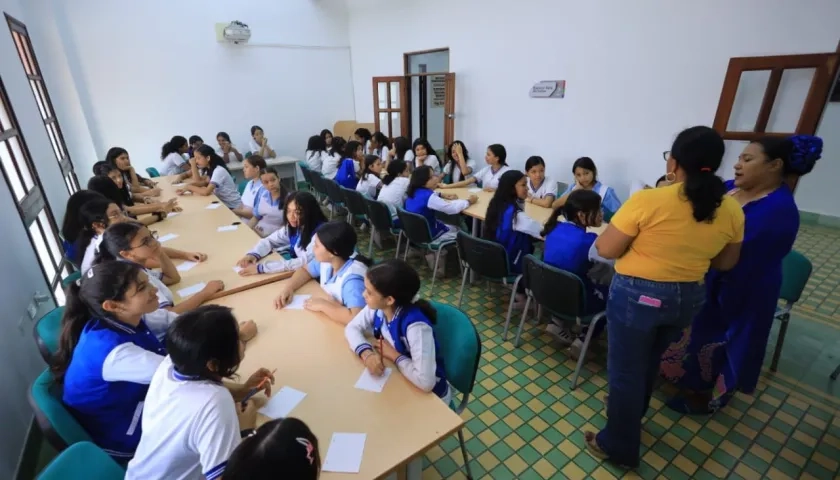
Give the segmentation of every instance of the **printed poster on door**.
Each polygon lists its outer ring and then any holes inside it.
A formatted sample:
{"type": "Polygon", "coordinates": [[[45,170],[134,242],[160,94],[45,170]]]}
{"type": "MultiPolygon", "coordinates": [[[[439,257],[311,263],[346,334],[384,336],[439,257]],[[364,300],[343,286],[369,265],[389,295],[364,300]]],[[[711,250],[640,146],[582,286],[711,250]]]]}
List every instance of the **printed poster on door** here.
{"type": "Polygon", "coordinates": [[[436,108],[443,108],[445,105],[445,77],[441,76],[435,76],[431,78],[431,88],[432,92],[431,107],[436,108]]]}

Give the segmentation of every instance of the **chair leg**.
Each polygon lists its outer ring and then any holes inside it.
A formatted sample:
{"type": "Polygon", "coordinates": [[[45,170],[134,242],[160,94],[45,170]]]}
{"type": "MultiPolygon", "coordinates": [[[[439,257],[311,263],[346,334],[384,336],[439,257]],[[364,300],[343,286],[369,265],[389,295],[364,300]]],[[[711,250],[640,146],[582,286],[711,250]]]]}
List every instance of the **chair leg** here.
{"type": "Polygon", "coordinates": [[[575,389],[577,385],[579,376],[585,361],[592,335],[598,322],[602,321],[606,316],[602,314],[603,315],[596,316],[590,324],[583,344],[571,382],[571,390],[575,389]]]}
{"type": "Polygon", "coordinates": [[[830,376],[831,380],[836,380],[838,376],[839,374],[840,376],[840,365],[838,365],[838,367],[834,370],[830,376]]]}
{"type": "Polygon", "coordinates": [[[458,435],[460,446],[461,452],[464,460],[464,464],[466,471],[466,475],[468,480],[472,480],[471,468],[470,467],[468,455],[465,446],[465,442],[463,434],[463,429],[458,430],[458,435]]]}
{"type": "Polygon", "coordinates": [[[515,299],[517,289],[522,277],[520,274],[515,280],[511,291],[504,329],[503,340],[506,341],[511,317],[512,313],[512,309],[515,299]]]}
{"type": "Polygon", "coordinates": [[[370,233],[370,237],[368,253],[368,258],[374,258],[372,257],[373,247],[373,241],[376,230],[371,223],[370,233]]]}
{"type": "Polygon", "coordinates": [[[430,299],[433,295],[434,287],[440,258],[443,248],[438,248],[436,253],[435,258],[434,268],[432,274],[432,282],[429,293],[430,299]]]}
{"type": "Polygon", "coordinates": [[[461,309],[462,303],[462,298],[464,291],[468,275],[469,270],[468,266],[467,268],[463,268],[462,280],[458,299],[458,308],[461,309]]]}
{"type": "Polygon", "coordinates": [[[777,367],[784,341],[790,317],[790,313],[785,313],[780,319],[782,323],[781,323],[771,364],[770,369],[773,373],[777,371],[777,367]]]}
{"type": "Polygon", "coordinates": [[[402,231],[399,231],[397,235],[397,241],[395,258],[399,259],[399,251],[400,251],[402,235],[402,231]]]}
{"type": "Polygon", "coordinates": [[[530,295],[526,295],[526,302],[514,342],[514,346],[517,347],[519,346],[519,342],[522,330],[527,318],[527,313],[530,305],[531,297],[530,295]]]}

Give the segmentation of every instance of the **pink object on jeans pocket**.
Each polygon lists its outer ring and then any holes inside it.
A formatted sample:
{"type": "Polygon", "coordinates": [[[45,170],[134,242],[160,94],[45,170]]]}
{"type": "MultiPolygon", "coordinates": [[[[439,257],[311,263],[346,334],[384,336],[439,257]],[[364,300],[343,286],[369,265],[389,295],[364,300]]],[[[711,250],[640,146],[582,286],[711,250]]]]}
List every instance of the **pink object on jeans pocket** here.
{"type": "Polygon", "coordinates": [[[662,301],[658,299],[643,295],[638,298],[638,303],[649,306],[657,308],[661,307],[662,301]]]}

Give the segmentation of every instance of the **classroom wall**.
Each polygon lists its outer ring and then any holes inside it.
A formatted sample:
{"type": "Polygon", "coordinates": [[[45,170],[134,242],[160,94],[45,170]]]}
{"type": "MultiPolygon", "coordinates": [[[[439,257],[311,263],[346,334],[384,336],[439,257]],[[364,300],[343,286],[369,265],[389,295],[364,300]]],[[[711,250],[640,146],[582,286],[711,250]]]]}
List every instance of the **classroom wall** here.
{"type": "Polygon", "coordinates": [[[251,124],[261,125],[277,154],[302,157],[307,138],[323,128],[331,128],[336,120],[355,118],[346,17],[342,4],[307,0],[229,2],[224,0],[152,0],[141,2],[125,0],[79,0],[72,2],[51,1],[57,12],[68,61],[75,66],[73,74],[98,158],[103,158],[108,148],[117,144],[128,149],[135,167],[159,166],[161,145],[172,136],[197,134],[215,146],[215,133],[226,130],[243,153],[247,150],[251,124]],[[239,20],[249,25],[253,33],[249,45],[239,46],[217,43],[214,23],[239,20]]]}
{"type": "Polygon", "coordinates": [[[450,47],[450,71],[456,73],[456,136],[477,152],[495,141],[506,145],[511,165],[522,167],[527,156],[537,153],[547,159],[549,176],[569,182],[573,160],[582,155],[594,158],[601,178],[626,198],[630,181],[638,177],[651,183],[665,171],[661,152],[669,149],[676,132],[694,124],[712,124],[729,57],[834,51],[839,37],[835,19],[840,18],[840,3],[835,0],[760,0],[685,2],[658,0],[579,2],[549,0],[522,0],[513,8],[508,0],[406,0],[400,1],[354,0],[349,27],[357,121],[372,120],[370,77],[402,73],[402,53],[440,47],[450,47]],[[536,81],[566,79],[565,99],[530,99],[527,93],[536,81]],[[369,29],[371,17],[388,19],[369,29]]]}
{"type": "MultiPolygon", "coordinates": [[[[27,400],[27,391],[32,382],[45,367],[32,336],[32,322],[25,312],[35,292],[49,292],[35,254],[17,211],[7,183],[0,179],[0,223],[3,227],[3,248],[0,252],[0,271],[5,272],[0,284],[0,301],[3,311],[0,321],[0,379],[4,387],[0,390],[0,416],[3,430],[0,436],[0,478],[7,479],[13,478],[33,415],[27,400]]],[[[3,17],[0,27],[0,68],[0,76],[8,94],[21,129],[44,187],[47,198],[57,215],[63,214],[67,193],[36,104],[3,17]]],[[[0,0],[0,10],[31,26],[37,19],[31,16],[19,0],[0,0]]],[[[49,302],[39,307],[38,316],[51,309],[53,305],[49,302]]]]}
{"type": "Polygon", "coordinates": [[[813,172],[800,180],[795,195],[796,202],[800,210],[836,217],[840,217],[840,191],[837,187],[840,180],[840,102],[828,103],[816,134],[823,138],[824,146],[822,159],[818,162],[813,172]]]}

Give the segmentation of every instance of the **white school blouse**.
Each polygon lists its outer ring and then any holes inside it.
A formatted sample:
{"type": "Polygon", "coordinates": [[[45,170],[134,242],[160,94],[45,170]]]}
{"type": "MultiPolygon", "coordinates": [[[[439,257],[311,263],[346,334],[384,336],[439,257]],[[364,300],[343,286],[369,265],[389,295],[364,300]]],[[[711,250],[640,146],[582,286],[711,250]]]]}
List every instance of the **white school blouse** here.
{"type": "Polygon", "coordinates": [[[441,170],[440,163],[437,157],[433,154],[429,154],[422,165],[418,162],[420,161],[414,158],[415,162],[415,168],[419,167],[424,165],[431,167],[435,174],[440,174],[441,170]]]}
{"type": "Polygon", "coordinates": [[[498,188],[499,178],[511,168],[508,166],[502,166],[497,172],[493,172],[491,165],[487,165],[475,174],[476,179],[482,188],[491,188],[495,189],[498,188]]]}
{"type": "Polygon", "coordinates": [[[81,265],[81,273],[86,273],[90,269],[101,244],[103,240],[103,236],[98,234],[92,237],[85,251],[81,265]]]}
{"type": "MultiPolygon", "coordinates": [[[[143,348],[131,342],[127,342],[114,347],[108,354],[103,362],[101,372],[103,380],[110,382],[118,382],[122,381],[149,385],[157,369],[165,357],[154,352],[143,348]]],[[[145,315],[141,318],[149,330],[162,344],[165,339],[165,335],[169,327],[179,315],[167,310],[160,309],[145,315]]]]}
{"type": "Polygon", "coordinates": [[[322,163],[319,171],[321,171],[323,177],[327,179],[333,179],[337,172],[338,166],[342,159],[342,155],[338,153],[329,154],[323,155],[321,159],[322,163]]]}
{"type": "Polygon", "coordinates": [[[455,183],[474,176],[476,172],[476,165],[475,160],[469,159],[465,162],[470,171],[468,175],[463,175],[457,161],[452,160],[444,167],[442,173],[446,175],[451,173],[451,179],[450,183],[455,183]]]}
{"type": "MultiPolygon", "coordinates": [[[[253,154],[259,154],[262,147],[252,138],[249,141],[249,151],[253,154]]],[[[266,144],[266,153],[274,149],[269,145],[271,144],[266,144]]],[[[276,158],[263,155],[266,159],[271,158],[276,158]]]]}
{"type": "Polygon", "coordinates": [[[314,243],[311,239],[308,245],[304,249],[300,243],[300,233],[294,236],[290,236],[288,224],[272,233],[267,237],[260,240],[251,251],[247,254],[259,260],[269,255],[275,250],[279,255],[294,247],[296,258],[287,259],[283,258],[279,260],[270,260],[258,265],[258,269],[259,273],[274,273],[288,271],[293,271],[299,268],[307,265],[314,260],[314,243]]]}
{"type": "MultiPolygon", "coordinates": [[[[305,153],[305,160],[310,169],[310,170],[323,173],[325,166],[333,157],[325,151],[315,151],[307,150],[305,153]]],[[[335,168],[337,171],[337,163],[335,168]]],[[[333,172],[334,177],[335,172],[333,172]]]]}
{"type": "Polygon", "coordinates": [[[283,226],[284,220],[283,198],[273,199],[270,191],[263,189],[256,201],[256,205],[253,212],[258,221],[256,228],[264,236],[271,234],[283,226]]]}
{"type": "Polygon", "coordinates": [[[396,217],[397,208],[403,208],[405,203],[407,189],[409,185],[409,177],[395,177],[389,185],[384,185],[380,190],[377,200],[387,205],[391,212],[392,216],[396,217]]]}
{"type": "Polygon", "coordinates": [[[218,197],[221,202],[230,209],[238,208],[242,206],[242,200],[240,196],[236,185],[230,173],[224,167],[218,166],[213,169],[209,182],[216,188],[213,193],[218,197]]]}
{"type": "Polygon", "coordinates": [[[555,181],[549,177],[545,177],[542,183],[538,188],[534,189],[532,184],[530,178],[526,181],[528,188],[529,195],[535,198],[540,199],[544,198],[548,196],[556,197],[556,193],[557,185],[555,181]]]}
{"type": "Polygon", "coordinates": [[[163,163],[161,169],[161,175],[165,176],[178,174],[182,172],[180,167],[186,163],[187,163],[187,160],[177,152],[172,152],[163,159],[163,163]]]}
{"type": "Polygon", "coordinates": [[[390,149],[387,147],[383,146],[378,156],[379,156],[383,164],[388,162],[391,160],[390,149]]]}
{"type": "Polygon", "coordinates": [[[253,179],[248,182],[241,196],[241,199],[244,206],[252,209],[256,207],[256,200],[258,199],[259,195],[264,189],[261,182],[257,179],[253,179]]]}
{"type": "MultiPolygon", "coordinates": [[[[231,143],[231,151],[226,155],[221,148],[216,149],[216,153],[222,158],[225,163],[236,162],[238,161],[236,156],[233,150],[235,149],[239,151],[237,147],[231,143]]],[[[244,153],[243,155],[243,161],[244,159],[244,153]]]]}
{"type": "Polygon", "coordinates": [[[368,173],[366,177],[359,180],[356,187],[356,190],[369,198],[374,199],[377,197],[377,186],[381,184],[381,179],[374,173],[368,173]]]}
{"type": "Polygon", "coordinates": [[[129,462],[125,479],[130,480],[164,479],[171,480],[214,480],[223,476],[228,459],[240,442],[240,428],[236,412],[237,407],[230,392],[220,383],[190,378],[176,372],[168,355],[161,363],[153,377],[146,397],[141,423],[143,434],[133,459],[129,462]]]}

